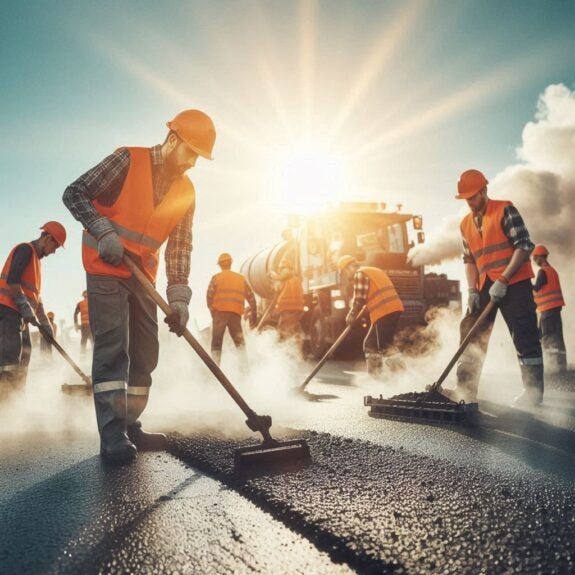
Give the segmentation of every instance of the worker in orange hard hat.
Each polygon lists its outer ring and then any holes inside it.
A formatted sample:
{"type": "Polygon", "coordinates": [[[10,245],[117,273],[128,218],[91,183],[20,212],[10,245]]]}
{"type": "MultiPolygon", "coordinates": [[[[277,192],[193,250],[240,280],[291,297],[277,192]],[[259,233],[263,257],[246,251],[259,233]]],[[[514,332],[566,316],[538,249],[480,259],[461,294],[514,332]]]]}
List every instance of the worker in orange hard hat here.
{"type": "Polygon", "coordinates": [[[86,289],[82,293],[82,300],[78,302],[75,309],[73,318],[75,327],[77,331],[80,331],[81,338],[80,345],[80,352],[82,356],[86,353],[86,345],[89,340],[93,347],[93,338],[90,325],[89,314],[88,293],[86,289]],[[78,322],[78,315],[80,318],[80,322],[78,322]]]}
{"type": "Polygon", "coordinates": [[[489,301],[493,301],[496,306],[479,328],[476,334],[459,359],[457,370],[457,389],[444,391],[445,395],[457,400],[476,401],[479,380],[490,336],[499,308],[512,336],[520,365],[524,391],[515,401],[517,406],[534,407],[542,402],[544,389],[542,352],[537,327],[537,321],[530,279],[534,277],[529,258],[534,247],[522,217],[510,201],[493,200],[488,197],[488,180],[480,170],[472,169],[462,173],[458,181],[456,198],[466,200],[470,211],[461,221],[460,228],[463,244],[463,259],[469,290],[467,312],[460,325],[460,336],[463,340],[489,301]]]}
{"type": "Polygon", "coordinates": [[[548,262],[549,250],[543,245],[536,245],[532,253],[532,258],[535,264],[540,268],[533,286],[534,297],[539,317],[539,329],[546,365],[552,372],[564,372],[567,368],[566,348],[564,343],[561,312],[562,308],[565,304],[558,273],[548,262]]]}
{"type": "Polygon", "coordinates": [[[165,256],[167,280],[167,297],[171,312],[166,319],[172,331],[182,336],[189,318],[188,308],[192,293],[188,283],[192,245],[192,227],[195,204],[195,188],[185,173],[196,164],[198,156],[211,160],[216,136],[213,121],[200,110],[184,110],[167,123],[168,132],[163,143],[150,148],[121,147],[66,188],[62,199],[72,214],[84,227],[82,260],[86,271],[90,321],[94,337],[92,369],[93,388],[102,459],[123,464],[135,460],[138,450],[164,450],[167,444],[166,435],[143,432],[139,419],[146,407],[159,352],[157,313],[156,305],[122,260],[126,251],[153,283],[156,277],[160,246],[167,241],[165,256]]]}
{"type": "Polygon", "coordinates": [[[45,312],[40,293],[41,283],[41,259],[50,255],[65,244],[66,230],[59,222],[49,221],[40,228],[42,232],[39,238],[27,243],[20,243],[12,249],[5,263],[0,276],[0,395],[24,388],[31,352],[30,334],[28,324],[43,327],[49,334],[53,335],[51,324],[45,312]]]}
{"type": "Polygon", "coordinates": [[[353,295],[346,321],[347,325],[351,325],[358,319],[361,309],[366,306],[371,325],[363,342],[363,349],[365,356],[368,375],[378,378],[383,373],[383,360],[391,348],[404,308],[403,304],[391,280],[385,271],[377,267],[367,266],[361,266],[355,257],[348,255],[342,255],[337,262],[337,268],[343,286],[353,284],[353,295]]]}
{"type": "Polygon", "coordinates": [[[257,320],[257,306],[254,294],[246,279],[241,274],[231,270],[233,259],[229,253],[223,252],[218,258],[217,263],[222,271],[211,277],[206,296],[206,302],[212,316],[212,327],[211,354],[216,364],[220,364],[224,336],[227,329],[237,349],[245,351],[245,341],[241,321],[244,310],[244,301],[247,301],[250,309],[250,327],[255,327],[257,320]]]}

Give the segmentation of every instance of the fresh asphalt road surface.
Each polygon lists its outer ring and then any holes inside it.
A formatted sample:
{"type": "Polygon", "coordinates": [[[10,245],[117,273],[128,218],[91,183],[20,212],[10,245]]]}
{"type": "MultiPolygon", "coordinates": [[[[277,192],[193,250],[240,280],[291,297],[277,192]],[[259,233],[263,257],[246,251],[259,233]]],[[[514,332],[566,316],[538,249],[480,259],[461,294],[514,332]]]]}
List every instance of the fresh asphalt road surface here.
{"type": "Polygon", "coordinates": [[[359,398],[390,390],[353,372],[362,368],[331,361],[309,387],[311,392],[338,397],[313,404],[285,398],[292,407],[275,428],[279,436],[296,434],[309,440],[314,463],[304,468],[276,469],[239,477],[232,467],[233,447],[255,440],[247,433],[238,438],[206,431],[170,434],[170,453],[142,454],[135,464],[122,468],[104,466],[99,460],[90,399],[62,397],[48,407],[81,419],[64,428],[46,421],[38,427],[35,411],[47,408],[33,403],[27,410],[0,406],[6,416],[0,430],[0,567],[1,574],[42,573],[454,573],[575,573],[575,543],[574,394],[569,387],[548,390],[545,409],[529,415],[486,401],[479,427],[441,427],[371,418],[359,398]]]}

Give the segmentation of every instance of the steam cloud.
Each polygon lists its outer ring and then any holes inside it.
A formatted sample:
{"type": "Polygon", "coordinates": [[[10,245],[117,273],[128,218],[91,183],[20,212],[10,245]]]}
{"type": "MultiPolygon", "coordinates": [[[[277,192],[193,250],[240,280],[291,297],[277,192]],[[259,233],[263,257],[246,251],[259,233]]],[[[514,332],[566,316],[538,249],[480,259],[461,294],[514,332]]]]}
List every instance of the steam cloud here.
{"type": "MultiPolygon", "coordinates": [[[[525,221],[534,242],[544,244],[548,247],[553,264],[565,273],[568,269],[566,259],[575,247],[575,235],[573,229],[575,210],[575,93],[562,84],[549,85],[539,98],[535,119],[527,124],[523,130],[521,147],[516,151],[520,163],[508,167],[495,177],[488,177],[491,181],[489,193],[491,197],[511,200],[517,206],[525,221]]],[[[459,257],[461,252],[461,242],[458,225],[461,214],[444,219],[426,244],[420,244],[411,250],[410,259],[415,265],[438,264],[459,257]]],[[[566,286],[573,282],[563,281],[566,286]]]]}

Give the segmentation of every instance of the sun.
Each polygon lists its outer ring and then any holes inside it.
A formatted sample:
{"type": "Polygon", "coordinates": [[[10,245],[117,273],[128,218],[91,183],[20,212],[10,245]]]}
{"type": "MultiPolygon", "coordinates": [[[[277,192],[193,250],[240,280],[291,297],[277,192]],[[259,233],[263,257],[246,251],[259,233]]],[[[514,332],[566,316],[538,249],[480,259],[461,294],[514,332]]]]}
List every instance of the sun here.
{"type": "Polygon", "coordinates": [[[306,145],[295,148],[285,148],[276,152],[275,159],[270,162],[270,173],[269,184],[273,202],[283,211],[307,213],[317,210],[327,205],[341,201],[345,195],[348,179],[345,162],[333,151],[327,147],[306,145]]]}

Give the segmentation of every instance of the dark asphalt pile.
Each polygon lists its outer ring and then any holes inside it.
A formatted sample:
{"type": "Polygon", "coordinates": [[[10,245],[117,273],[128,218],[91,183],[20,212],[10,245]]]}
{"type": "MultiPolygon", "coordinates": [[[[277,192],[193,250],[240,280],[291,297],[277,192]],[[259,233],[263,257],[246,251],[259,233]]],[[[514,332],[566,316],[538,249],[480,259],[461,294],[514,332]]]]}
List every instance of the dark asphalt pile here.
{"type": "Polygon", "coordinates": [[[312,450],[313,464],[303,469],[272,472],[246,477],[235,475],[233,469],[233,449],[249,442],[203,436],[170,436],[170,451],[179,458],[215,476],[329,553],[334,561],[346,563],[361,573],[458,574],[537,574],[546,575],[575,573],[575,487],[571,484],[551,484],[536,476],[515,480],[468,468],[458,467],[445,461],[407,453],[401,450],[315,432],[304,432],[312,450]]]}
{"type": "Polygon", "coordinates": [[[456,404],[456,402],[443,395],[437,391],[431,392],[409,392],[396,395],[393,396],[389,399],[397,399],[410,401],[425,400],[425,403],[437,403],[456,404]]]}

